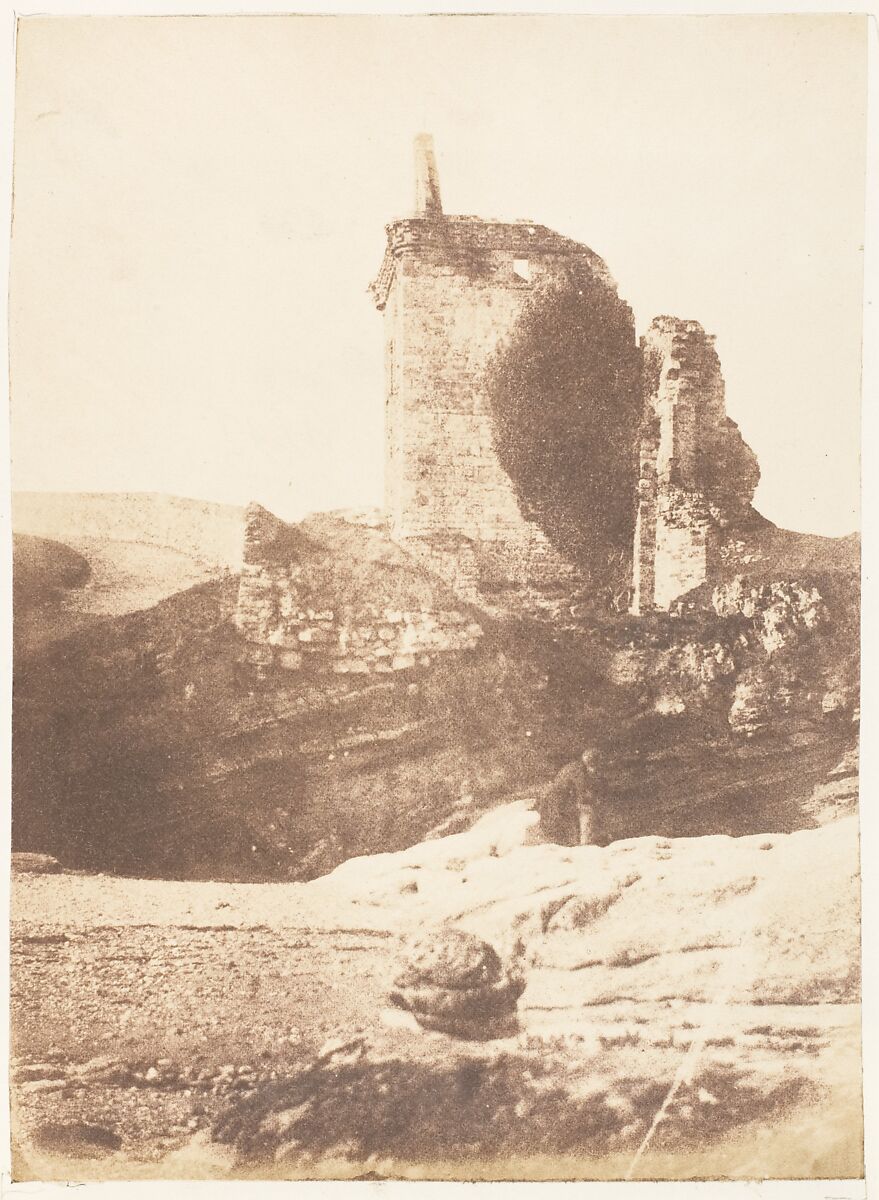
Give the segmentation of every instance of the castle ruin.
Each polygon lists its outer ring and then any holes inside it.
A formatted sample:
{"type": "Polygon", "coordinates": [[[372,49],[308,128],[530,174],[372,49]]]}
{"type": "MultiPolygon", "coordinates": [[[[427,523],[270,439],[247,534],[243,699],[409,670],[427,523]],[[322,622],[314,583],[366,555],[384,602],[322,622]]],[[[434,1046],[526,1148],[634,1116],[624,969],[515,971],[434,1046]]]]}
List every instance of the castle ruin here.
{"type": "Polygon", "coordinates": [[[740,436],[737,425],[726,416],[723,381],[713,340],[697,322],[664,316],[655,319],[642,339],[644,408],[639,456],[638,506],[633,553],[633,612],[670,609],[676,601],[704,583],[720,576],[721,554],[733,531],[747,525],[752,519],[751,501],[760,477],[756,457],[740,436]]]}
{"type": "MultiPolygon", "coordinates": [[[[370,292],[384,317],[386,388],[385,502],[391,537],[466,591],[490,590],[500,584],[531,588],[578,580],[577,569],[522,512],[512,482],[496,456],[485,370],[537,294],[584,272],[609,292],[626,311],[633,345],[636,337],[632,312],[620,299],[606,264],[590,249],[526,219],[508,223],[444,214],[432,139],[421,134],[415,142],[415,214],[388,224],[386,253],[370,292]]],[[[696,322],[658,317],[641,342],[645,363],[644,427],[633,570],[633,610],[668,609],[678,598],[710,577],[724,528],[747,512],[757,479],[756,463],[725,413],[723,385],[713,343],[696,322]],[[749,458],[749,467],[732,471],[736,491],[712,500],[706,472],[717,458],[715,447],[729,443],[749,458]]]]}
{"type": "Polygon", "coordinates": [[[416,139],[416,214],[387,225],[387,251],[370,292],[384,318],[386,378],[385,504],[392,537],[414,554],[425,554],[437,569],[454,560],[460,565],[459,582],[485,587],[504,582],[527,586],[573,579],[577,570],[558,553],[538,526],[522,515],[512,482],[497,458],[485,381],[486,366],[538,290],[568,278],[572,270],[589,273],[615,292],[615,285],[603,261],[588,248],[527,220],[506,223],[443,213],[434,154],[429,137],[416,139]]]}
{"type": "Polygon", "coordinates": [[[591,249],[528,220],[504,222],[444,213],[432,141],[423,134],[416,139],[415,213],[388,224],[386,252],[370,292],[385,322],[385,528],[361,529],[350,547],[337,517],[292,528],[254,504],[248,514],[236,623],[247,645],[246,658],[256,669],[317,667],[343,673],[368,673],[409,668],[438,652],[473,647],[481,636],[478,609],[523,610],[589,590],[589,579],[522,510],[513,482],[498,458],[487,371],[533,303],[565,282],[586,280],[620,317],[615,337],[640,360],[643,397],[639,445],[630,447],[640,462],[629,573],[632,613],[673,610],[683,597],[718,576],[741,532],[759,518],[750,505],[760,475],[755,458],[725,411],[723,379],[713,341],[696,321],[656,317],[637,347],[634,318],[603,261],[591,249]],[[355,573],[335,569],[347,553],[378,566],[365,593],[355,573]],[[433,586],[418,580],[426,567],[433,586]]]}

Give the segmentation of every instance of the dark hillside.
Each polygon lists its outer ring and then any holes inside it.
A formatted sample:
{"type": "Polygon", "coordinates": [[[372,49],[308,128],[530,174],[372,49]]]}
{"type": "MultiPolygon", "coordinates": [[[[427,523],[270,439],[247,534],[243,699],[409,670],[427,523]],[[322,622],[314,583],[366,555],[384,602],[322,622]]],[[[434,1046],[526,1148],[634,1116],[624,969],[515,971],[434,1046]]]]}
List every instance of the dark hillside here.
{"type": "Polygon", "coordinates": [[[86,559],[69,546],[55,540],[24,534],[13,534],[14,573],[13,578],[15,604],[27,608],[47,602],[64,590],[82,587],[88,580],[90,573],[89,565],[86,559]]]}
{"type": "Polygon", "coordinates": [[[17,493],[13,494],[13,561],[16,655],[32,652],[103,618],[146,609],[172,594],[240,569],[243,510],[179,497],[131,493],[17,493]]]}
{"type": "Polygon", "coordinates": [[[65,635],[89,620],[81,614],[86,587],[93,582],[92,565],[87,556],[68,544],[52,539],[28,534],[14,533],[12,550],[13,608],[14,613],[13,634],[16,658],[35,646],[65,635]]]}
{"type": "Polygon", "coordinates": [[[765,658],[748,619],[723,620],[710,616],[607,619],[603,626],[560,633],[530,622],[490,625],[476,650],[435,656],[430,665],[388,675],[342,676],[310,668],[258,678],[241,662],[242,646],[232,621],[238,582],[232,578],[194,587],[141,612],[105,619],[15,663],[14,848],[51,852],[69,866],[166,877],[259,879],[311,877],[350,856],[403,848],[437,832],[465,828],[480,811],[518,795],[529,796],[590,741],[610,747],[604,837],[785,830],[812,823],[801,804],[856,741],[849,711],[824,715],[820,701],[834,674],[856,663],[856,604],[848,615],[772,659],[801,699],[751,739],[731,731],[728,715],[735,689],[765,658]],[[733,673],[705,683],[699,656],[715,654],[719,639],[728,643],[733,673]],[[669,709],[668,686],[679,689],[669,709]]]}
{"type": "Polygon", "coordinates": [[[556,700],[547,701],[545,654],[509,653],[491,633],[473,654],[393,677],[351,677],[311,672],[274,675],[258,684],[239,663],[241,645],[231,621],[236,589],[233,581],[198,586],[141,613],[105,620],[17,663],[15,678],[15,845],[55,852],[66,864],[171,876],[289,877],[299,875],[304,856],[317,871],[353,854],[406,846],[449,818],[467,795],[483,807],[542,778],[575,749],[597,697],[566,695],[564,708],[577,708],[577,731],[556,700]]]}

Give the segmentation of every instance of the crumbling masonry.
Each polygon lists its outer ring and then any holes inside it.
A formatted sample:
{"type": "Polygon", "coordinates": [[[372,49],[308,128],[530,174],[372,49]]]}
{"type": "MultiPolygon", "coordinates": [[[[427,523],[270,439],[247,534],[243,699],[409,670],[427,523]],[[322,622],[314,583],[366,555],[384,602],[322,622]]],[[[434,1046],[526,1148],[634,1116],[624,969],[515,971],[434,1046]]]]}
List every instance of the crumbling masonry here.
{"type": "MultiPolygon", "coordinates": [[[[327,576],[326,555],[303,528],[287,526],[256,505],[249,508],[236,622],[246,645],[245,657],[257,670],[315,668],[344,674],[405,670],[439,652],[472,649],[483,632],[470,606],[541,604],[583,588],[585,579],[521,510],[515,490],[495,451],[493,422],[486,386],[486,368],[537,295],[573,278],[590,280],[620,315],[620,337],[635,350],[635,324],[604,262],[590,249],[531,221],[502,222],[444,214],[431,138],[423,135],[416,140],[416,198],[414,215],[388,224],[385,257],[370,291],[384,318],[386,374],[386,532],[361,530],[359,553],[386,563],[369,596],[357,595],[357,579],[327,576]],[[430,591],[411,573],[425,568],[445,592],[430,591]]],[[[712,340],[697,322],[659,316],[641,341],[644,387],[636,525],[632,558],[633,612],[673,609],[682,597],[715,577],[719,562],[753,513],[750,504],[759,476],[756,460],[725,412],[723,381],[712,340]]]]}
{"type": "Polygon", "coordinates": [[[431,141],[423,136],[416,141],[416,214],[387,225],[387,250],[371,292],[385,320],[386,432],[385,495],[391,535],[411,552],[424,555],[463,590],[508,583],[524,586],[546,585],[575,576],[575,568],[553,548],[540,528],[521,514],[512,483],[497,458],[484,379],[487,364],[538,289],[567,278],[572,270],[591,275],[616,294],[615,285],[601,259],[586,247],[526,220],[506,223],[443,214],[431,141]]]}
{"type": "Polygon", "coordinates": [[[428,665],[434,654],[474,649],[482,635],[482,628],[446,588],[426,586],[404,553],[367,525],[359,528],[328,516],[298,527],[286,524],[257,504],[250,504],[246,513],[244,553],[235,620],[244,643],[243,661],[262,675],[270,670],[331,672],[344,675],[362,675],[395,672],[428,665]],[[317,538],[349,526],[360,556],[381,562],[367,596],[342,545],[330,550],[317,538]]]}
{"type": "MultiPolygon", "coordinates": [[[[534,588],[577,578],[576,569],[557,552],[539,527],[522,515],[512,483],[494,451],[491,413],[484,386],[485,368],[537,291],[566,278],[572,270],[588,273],[616,296],[616,286],[603,261],[592,250],[527,220],[505,223],[443,213],[432,140],[423,134],[416,141],[416,214],[387,225],[387,250],[371,291],[385,322],[386,426],[385,496],[392,538],[424,558],[459,590],[471,596],[504,583],[534,588]]],[[[722,530],[747,511],[757,481],[757,469],[733,472],[731,492],[712,497],[710,474],[726,441],[744,446],[725,414],[723,385],[713,343],[696,322],[663,317],[655,321],[641,343],[646,363],[645,413],[633,572],[633,611],[670,608],[678,597],[711,577],[722,530]]]]}
{"type": "Polygon", "coordinates": [[[645,405],[639,461],[638,507],[633,560],[633,611],[666,610],[687,593],[719,575],[721,549],[733,530],[747,522],[759,474],[756,458],[743,441],[735,424],[726,416],[723,379],[712,339],[697,322],[663,316],[655,319],[642,340],[645,405]]]}

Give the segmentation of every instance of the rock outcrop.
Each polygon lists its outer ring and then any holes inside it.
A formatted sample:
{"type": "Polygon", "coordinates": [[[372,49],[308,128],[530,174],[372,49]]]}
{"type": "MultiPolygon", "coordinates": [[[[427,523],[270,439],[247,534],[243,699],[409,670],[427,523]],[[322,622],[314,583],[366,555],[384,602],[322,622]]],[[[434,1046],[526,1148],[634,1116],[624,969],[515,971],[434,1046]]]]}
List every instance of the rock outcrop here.
{"type": "Polygon", "coordinates": [[[446,979],[444,994],[478,988],[499,975],[501,956],[485,947],[515,944],[522,956],[521,1034],[503,1043],[452,1041],[414,1041],[395,1026],[392,1041],[376,1027],[364,1029],[351,1066],[316,1066],[263,1103],[231,1107],[216,1129],[219,1140],[237,1145],[240,1163],[274,1157],[288,1171],[401,1174],[414,1170],[439,1178],[480,1163],[486,1178],[502,1176],[522,1146],[522,1171],[545,1171],[551,1159],[553,1178],[660,1178],[680,1172],[684,1154],[694,1176],[785,1176],[796,1158],[798,1175],[859,1170],[859,989],[857,829],[853,819],[832,820],[824,829],[771,837],[628,840],[603,849],[533,845],[535,813],[517,804],[488,815],[468,833],[346,865],[309,887],[309,895],[358,904],[403,930],[440,920],[472,935],[423,935],[406,958],[399,985],[414,996],[427,980],[446,979]],[[467,1148],[453,1149],[452,1132],[466,1114],[467,1148]],[[336,1125],[330,1094],[344,1097],[346,1120],[336,1125]],[[405,1102],[417,1087],[432,1098],[428,1109],[405,1102]],[[397,1116],[389,1125],[389,1095],[397,1116]]]}
{"type": "Polygon", "coordinates": [[[406,948],[401,969],[396,974],[390,996],[391,1003],[410,1012],[422,1028],[438,1031],[460,1039],[487,1040],[510,1035],[516,1031],[516,1002],[525,986],[524,978],[506,968],[490,944],[463,930],[452,926],[438,928],[421,936],[406,948]]]}
{"type": "MultiPolygon", "coordinates": [[[[462,834],[417,844],[408,850],[349,861],[324,879],[284,888],[72,875],[17,877],[13,893],[13,1002],[21,1030],[37,1030],[36,1014],[77,1013],[107,996],[87,1033],[75,1019],[59,1063],[42,1043],[16,1045],[15,1086],[24,1140],[48,1121],[108,1126],[148,1161],[139,1169],[167,1175],[172,1167],[149,1157],[157,1144],[184,1148],[194,1128],[235,1152],[224,1172],[301,1178],[358,1176],[600,1178],[856,1176],[861,1168],[858,839],[852,804],[855,760],[847,755],[811,798],[819,828],[746,837],[628,838],[606,847],[567,848],[533,843],[537,815],[523,802],[499,808],[462,834]],[[423,950],[404,959],[401,992],[432,978],[439,992],[485,987],[503,962],[515,960],[525,985],[517,1004],[519,1032],[501,1042],[423,1033],[387,1021],[388,982],[400,973],[399,950],[420,936],[423,950]],[[153,1059],[143,1060],[121,1046],[141,1029],[149,1029],[153,1059]],[[445,945],[429,931],[451,926],[472,936],[445,945]],[[110,1055],[94,1059],[98,1032],[110,1055]],[[146,969],[157,986],[141,987],[146,969]]],[[[47,1165],[71,1179],[68,1160],[47,1165]]]]}
{"type": "MultiPolygon", "coordinates": [[[[488,814],[469,831],[394,854],[352,860],[309,887],[406,913],[416,922],[447,922],[505,950],[516,939],[530,967],[522,1003],[525,1025],[555,1023],[556,1009],[608,1002],[625,994],[643,1002],[685,992],[692,1003],[706,1003],[722,993],[727,1003],[756,1004],[857,1003],[859,970],[857,825],[849,816],[812,831],[747,837],[647,838],[620,840],[605,848],[536,845],[538,816],[519,802],[488,814]],[[552,986],[557,1001],[546,1011],[536,999],[552,986]],[[418,891],[406,892],[404,883],[417,877],[418,891]],[[557,971],[569,972],[563,990],[557,971]]],[[[477,955],[466,962],[479,969],[477,955]]]]}

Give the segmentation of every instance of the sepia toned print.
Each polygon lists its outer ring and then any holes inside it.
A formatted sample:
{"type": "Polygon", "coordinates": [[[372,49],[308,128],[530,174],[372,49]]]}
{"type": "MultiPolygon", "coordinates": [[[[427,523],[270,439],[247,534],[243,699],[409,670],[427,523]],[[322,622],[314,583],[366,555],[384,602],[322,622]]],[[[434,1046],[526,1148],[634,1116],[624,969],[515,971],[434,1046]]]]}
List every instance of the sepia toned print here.
{"type": "Polygon", "coordinates": [[[865,22],[855,18],[27,18],[19,26],[12,282],[14,633],[11,983],[13,1162],[15,1180],[198,1179],[685,1180],[859,1178],[863,1174],[858,813],[860,539],[856,527],[865,22]],[[546,180],[517,170],[522,156],[578,195],[585,169],[597,175],[596,145],[620,172],[628,145],[651,159],[650,135],[629,124],[622,96],[642,113],[678,114],[660,156],[661,187],[619,200],[655,234],[632,231],[651,277],[630,296],[612,264],[570,231],[510,212],[502,184],[549,197],[546,180]],[[709,197],[716,149],[708,138],[685,147],[688,117],[653,89],[662,78],[711,104],[718,144],[755,141],[752,182],[713,219],[725,241],[723,280],[698,265],[703,235],[672,215],[702,176],[709,197]],[[793,196],[768,184],[781,140],[809,158],[813,139],[836,158],[832,184],[806,184],[800,214],[793,196]],[[590,100],[590,116],[560,105],[556,129],[522,120],[492,164],[465,162],[528,103],[548,119],[555,89],[590,100]],[[758,326],[769,310],[731,250],[752,240],[765,288],[798,284],[776,342],[758,326]],[[756,70],[776,122],[737,133],[742,85],[755,46],[767,52],[756,70]],[[834,329],[836,395],[802,372],[811,321],[834,329]],[[527,61],[548,98],[517,101],[515,80],[494,78],[496,50],[527,61]],[[820,430],[836,421],[837,488],[808,466],[820,430]],[[361,162],[363,123],[381,117],[371,173],[356,187],[345,154],[361,162]],[[418,66],[441,51],[461,85],[417,83],[418,66]],[[311,166],[306,178],[267,131],[280,121],[311,166]],[[277,116],[300,69],[315,105],[277,116]],[[461,214],[468,180],[505,218],[461,214]],[[227,78],[245,113],[231,131],[218,121],[227,78]],[[654,296],[706,297],[706,312],[648,307],[654,296]],[[678,46],[682,68],[668,77],[652,56],[660,44],[678,46]],[[588,151],[563,136],[583,124],[608,123],[588,151]],[[433,116],[450,145],[414,123],[433,116]],[[825,186],[835,188],[835,222],[827,222],[825,186]]]}

